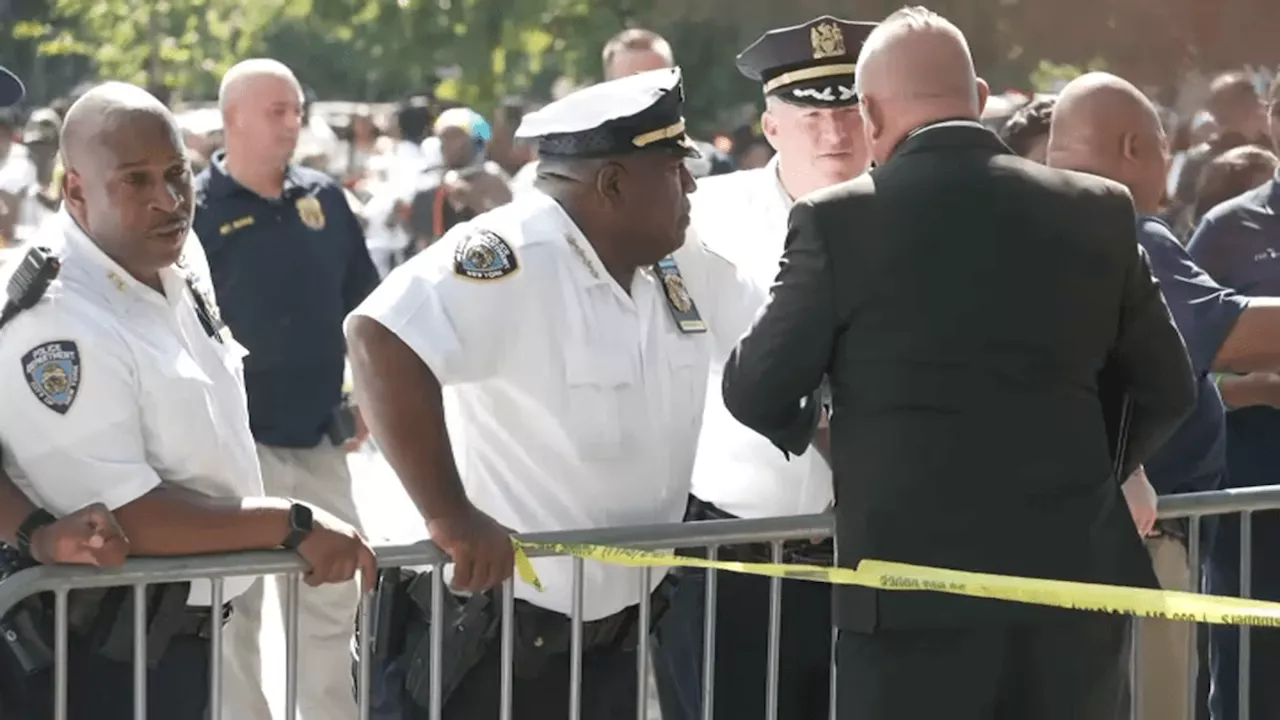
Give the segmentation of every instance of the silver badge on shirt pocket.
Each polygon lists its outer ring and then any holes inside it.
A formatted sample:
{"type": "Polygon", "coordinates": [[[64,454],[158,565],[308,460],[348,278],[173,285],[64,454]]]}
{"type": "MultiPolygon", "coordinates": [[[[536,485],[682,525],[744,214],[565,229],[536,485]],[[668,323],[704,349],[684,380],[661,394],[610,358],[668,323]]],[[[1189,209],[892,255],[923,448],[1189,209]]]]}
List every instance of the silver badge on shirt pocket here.
{"type": "Polygon", "coordinates": [[[701,317],[680,273],[679,268],[674,259],[668,256],[653,266],[654,271],[662,282],[669,308],[678,328],[686,334],[707,332],[707,326],[701,317]]]}

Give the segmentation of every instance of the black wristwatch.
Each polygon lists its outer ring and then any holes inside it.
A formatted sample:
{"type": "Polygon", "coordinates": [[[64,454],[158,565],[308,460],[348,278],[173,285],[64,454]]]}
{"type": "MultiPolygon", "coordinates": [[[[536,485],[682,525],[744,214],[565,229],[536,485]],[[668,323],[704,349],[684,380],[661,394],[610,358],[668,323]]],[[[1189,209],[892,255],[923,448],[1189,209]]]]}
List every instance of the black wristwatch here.
{"type": "Polygon", "coordinates": [[[39,529],[55,522],[56,518],[44,508],[34,510],[22,523],[17,530],[17,548],[24,556],[34,559],[30,546],[35,532],[39,529]]]}
{"type": "Polygon", "coordinates": [[[290,531],[282,544],[284,548],[296,551],[313,530],[313,512],[309,506],[299,503],[295,503],[290,507],[289,518],[290,531]]]}

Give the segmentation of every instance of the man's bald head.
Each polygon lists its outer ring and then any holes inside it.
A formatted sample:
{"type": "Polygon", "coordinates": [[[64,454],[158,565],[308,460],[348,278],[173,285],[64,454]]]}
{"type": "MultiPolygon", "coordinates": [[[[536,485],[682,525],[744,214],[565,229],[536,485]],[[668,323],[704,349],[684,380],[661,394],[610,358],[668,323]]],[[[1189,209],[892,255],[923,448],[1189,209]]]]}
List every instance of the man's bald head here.
{"type": "Polygon", "coordinates": [[[218,99],[220,110],[224,112],[259,81],[267,78],[285,82],[296,87],[301,95],[301,87],[292,70],[286,65],[276,60],[268,58],[254,58],[239,62],[224,74],[220,84],[218,99]]]}
{"type": "Polygon", "coordinates": [[[226,152],[231,161],[243,170],[251,166],[273,172],[281,172],[291,159],[297,146],[302,120],[304,101],[301,86],[290,68],[277,60],[258,58],[243,61],[232,67],[223,77],[219,93],[219,104],[223,117],[226,152]]]}
{"type": "Polygon", "coordinates": [[[102,149],[109,136],[122,128],[143,123],[155,128],[164,128],[176,138],[181,138],[176,121],[169,109],[157,98],[142,88],[122,82],[108,82],[91,89],[74,102],[66,113],[60,135],[60,144],[64,167],[69,170],[78,168],[95,158],[95,151],[102,149]]]}
{"type": "Polygon", "coordinates": [[[1052,119],[1047,159],[1050,166],[1088,172],[1118,181],[1129,187],[1140,210],[1151,215],[1156,211],[1163,197],[1167,162],[1165,134],[1156,108],[1138,88],[1122,78],[1106,73],[1089,73],[1070,82],[1059,96],[1052,119]]]}
{"type": "Polygon", "coordinates": [[[93,242],[138,280],[158,288],[157,270],[177,262],[187,237],[193,209],[192,176],[182,137],[172,113],[154,96],[137,86],[111,82],[90,89],[69,108],[62,127],[61,147],[64,158],[63,198],[68,211],[93,242]]]}
{"type": "Polygon", "coordinates": [[[874,30],[863,45],[857,62],[856,83],[867,131],[877,162],[884,162],[893,148],[911,131],[921,126],[944,119],[979,117],[987,97],[987,87],[976,75],[971,54],[963,33],[949,21],[924,7],[908,7],[893,13],[874,30]]]}

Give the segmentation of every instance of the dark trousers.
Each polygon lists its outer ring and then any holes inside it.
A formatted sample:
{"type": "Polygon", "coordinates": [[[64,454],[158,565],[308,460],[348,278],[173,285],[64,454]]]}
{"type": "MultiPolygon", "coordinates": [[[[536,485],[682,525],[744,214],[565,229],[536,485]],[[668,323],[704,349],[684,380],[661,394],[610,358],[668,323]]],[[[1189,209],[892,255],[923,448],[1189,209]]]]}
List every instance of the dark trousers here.
{"type": "MultiPolygon", "coordinates": [[[[582,665],[581,720],[611,720],[634,717],[637,698],[637,654],[634,649],[603,647],[584,652],[582,665]]],[[[513,676],[512,712],[514,720],[563,720],[569,716],[570,654],[565,652],[554,655],[537,675],[513,676]]],[[[496,637],[480,661],[462,680],[443,707],[442,720],[498,720],[501,692],[501,643],[496,637]]],[[[404,720],[425,720],[430,714],[406,696],[404,700],[404,720]]]]}
{"type": "MultiPolygon", "coordinates": [[[[718,572],[714,699],[714,718],[726,720],[752,720],[766,717],[768,665],[769,578],[736,573],[718,572]]],[[[831,654],[831,586],[819,583],[790,580],[782,582],[781,636],[779,648],[778,717],[788,720],[827,720],[831,654]]],[[[664,720],[698,720],[701,716],[705,574],[700,569],[683,574],[671,609],[655,632],[655,674],[664,720]]]]}
{"type": "MultiPolygon", "coordinates": [[[[209,699],[210,644],[208,640],[191,635],[172,638],[161,659],[147,674],[147,717],[157,720],[204,720],[209,699]]],[[[80,641],[73,637],[68,642],[68,720],[134,720],[133,664],[109,660],[88,651],[80,641]]],[[[3,700],[4,720],[48,720],[53,718],[54,678],[52,669],[35,674],[21,687],[6,687],[3,700]]]]}
{"type": "MultiPolygon", "coordinates": [[[[1249,629],[1251,658],[1250,707],[1252,719],[1280,718],[1280,685],[1274,681],[1280,671],[1280,629],[1254,627],[1249,629]]],[[[1239,649],[1240,627],[1215,625],[1210,630],[1210,659],[1212,678],[1210,704],[1213,720],[1236,720],[1238,716],[1239,649]]],[[[1253,514],[1252,561],[1252,597],[1260,599],[1280,601],[1280,512],[1258,512],[1253,514]]],[[[1220,517],[1208,570],[1208,590],[1212,595],[1239,596],[1240,526],[1238,514],[1220,517]]]]}
{"type": "Polygon", "coordinates": [[[1130,624],[1126,617],[1082,613],[1048,624],[1031,626],[913,630],[882,630],[869,635],[841,631],[838,643],[838,719],[843,720],[911,720],[944,717],[948,720],[1104,720],[1123,716],[1121,701],[1127,673],[1124,651],[1130,624]]]}

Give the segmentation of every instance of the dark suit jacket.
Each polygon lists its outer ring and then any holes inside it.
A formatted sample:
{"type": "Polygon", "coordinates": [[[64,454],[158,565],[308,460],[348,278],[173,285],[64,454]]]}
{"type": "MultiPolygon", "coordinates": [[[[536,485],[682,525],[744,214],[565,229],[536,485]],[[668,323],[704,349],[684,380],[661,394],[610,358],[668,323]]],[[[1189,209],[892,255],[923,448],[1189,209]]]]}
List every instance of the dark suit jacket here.
{"type": "MultiPolygon", "coordinates": [[[[1105,179],[1050,169],[1015,156],[989,131],[974,123],[959,121],[932,125],[908,137],[884,165],[861,177],[804,198],[793,208],[782,266],[765,310],[731,357],[724,373],[724,398],[730,413],[789,453],[802,451],[811,435],[807,398],[828,374],[832,393],[831,438],[837,497],[837,536],[841,565],[854,566],[864,558],[1013,575],[1156,587],[1150,561],[1133,527],[1112,466],[1107,415],[1115,419],[1124,394],[1133,401],[1125,474],[1159,447],[1194,405],[1195,389],[1187,353],[1137,241],[1135,211],[1126,189],[1105,179]],[[1115,386],[1104,398],[1100,378],[1115,386]]],[[[839,589],[837,623],[847,630],[1047,620],[1061,613],[1031,606],[925,593],[839,589]]]]}

